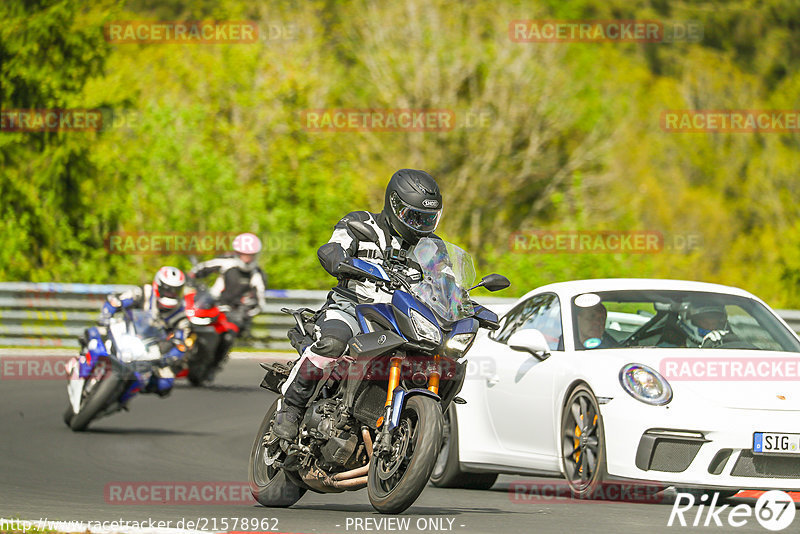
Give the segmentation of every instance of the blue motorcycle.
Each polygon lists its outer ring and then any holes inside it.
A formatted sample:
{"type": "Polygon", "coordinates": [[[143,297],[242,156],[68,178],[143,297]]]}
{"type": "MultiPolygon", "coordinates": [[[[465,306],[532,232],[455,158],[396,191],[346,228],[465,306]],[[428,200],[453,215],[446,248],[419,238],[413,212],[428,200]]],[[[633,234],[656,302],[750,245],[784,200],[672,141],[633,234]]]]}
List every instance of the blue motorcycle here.
{"type": "MultiPolygon", "coordinates": [[[[437,238],[422,238],[409,254],[397,249],[386,249],[383,266],[355,257],[338,267],[343,276],[372,282],[387,294],[386,302],[356,305],[356,315],[362,331],[351,339],[347,353],[327,367],[308,406],[297,438],[291,442],[274,435],[272,428],[281,397],[268,410],[257,433],[250,455],[249,476],[251,491],[259,504],[282,508],[296,503],[308,489],[322,494],[367,488],[372,506],[381,513],[400,513],[414,503],[431,476],[442,443],[443,413],[451,403],[465,402],[457,396],[465,379],[467,354],[479,328],[498,329],[498,316],[470,299],[469,290],[480,286],[494,292],[511,285],[505,277],[493,273],[471,288],[475,273],[471,257],[462,250],[437,238]]],[[[266,371],[261,387],[280,394],[292,367],[280,364],[261,364],[266,371]]],[[[284,311],[295,316],[298,330],[313,340],[316,311],[302,309],[284,311]]],[[[360,240],[379,242],[372,227],[353,220],[348,225],[360,240]]]]}
{"type": "Polygon", "coordinates": [[[163,362],[162,351],[169,355],[171,342],[162,324],[147,311],[126,309],[111,319],[104,333],[99,327],[89,328],[81,339],[80,355],[71,359],[66,365],[68,402],[63,418],[65,423],[74,431],[83,431],[96,419],[127,408],[130,401],[138,392],[146,390],[156,392],[168,390],[174,375],[170,367],[155,369],[163,362]]]}

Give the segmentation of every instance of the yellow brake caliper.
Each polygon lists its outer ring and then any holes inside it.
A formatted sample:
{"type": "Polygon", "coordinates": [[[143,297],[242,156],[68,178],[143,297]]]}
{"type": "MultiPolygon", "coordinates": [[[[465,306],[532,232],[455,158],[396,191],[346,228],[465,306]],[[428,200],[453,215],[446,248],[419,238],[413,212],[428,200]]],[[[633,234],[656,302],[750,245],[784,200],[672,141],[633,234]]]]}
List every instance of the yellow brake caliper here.
{"type": "MultiPolygon", "coordinates": [[[[579,425],[576,424],[575,431],[574,448],[578,448],[580,441],[579,439],[582,433],[580,429],[579,425]]],[[[573,457],[575,462],[579,465],[579,472],[582,472],[582,467],[579,463],[580,457],[580,449],[574,453],[573,457]]],[[[593,420],[593,425],[596,425],[598,417],[596,413],[593,420]]],[[[581,414],[580,419],[582,422],[583,418],[583,414],[581,414]]]]}

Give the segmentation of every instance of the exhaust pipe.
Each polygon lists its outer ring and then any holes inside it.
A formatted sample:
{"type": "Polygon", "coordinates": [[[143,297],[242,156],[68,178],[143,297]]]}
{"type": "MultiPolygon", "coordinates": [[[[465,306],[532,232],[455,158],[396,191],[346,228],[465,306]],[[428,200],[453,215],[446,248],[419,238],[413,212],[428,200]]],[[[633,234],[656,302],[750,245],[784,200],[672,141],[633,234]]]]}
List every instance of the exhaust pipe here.
{"type": "Polygon", "coordinates": [[[302,477],[303,482],[313,489],[324,492],[332,492],[353,491],[366,487],[368,479],[366,475],[368,471],[368,465],[342,473],[338,473],[332,477],[328,475],[316,467],[311,467],[302,477]]]}
{"type": "Polygon", "coordinates": [[[365,444],[366,451],[369,459],[371,460],[373,452],[373,444],[370,432],[368,427],[364,426],[361,429],[362,434],[362,438],[365,444]]]}
{"type": "MultiPolygon", "coordinates": [[[[316,467],[312,467],[301,477],[304,482],[311,487],[319,491],[328,492],[332,492],[353,491],[361,489],[367,486],[368,481],[369,461],[366,465],[330,476],[316,467]]],[[[361,430],[363,439],[368,457],[370,461],[373,453],[373,443],[368,427],[364,426],[361,430]]]]}

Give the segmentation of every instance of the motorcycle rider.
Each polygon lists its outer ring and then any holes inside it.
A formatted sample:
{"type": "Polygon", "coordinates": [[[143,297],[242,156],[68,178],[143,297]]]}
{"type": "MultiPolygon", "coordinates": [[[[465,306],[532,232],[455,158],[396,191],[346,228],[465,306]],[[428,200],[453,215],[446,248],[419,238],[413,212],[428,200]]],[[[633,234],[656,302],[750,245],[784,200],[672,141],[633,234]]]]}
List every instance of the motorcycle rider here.
{"type": "MultiPolygon", "coordinates": [[[[215,273],[220,274],[210,289],[210,293],[218,303],[221,310],[225,312],[228,320],[237,325],[240,335],[248,328],[254,316],[266,310],[265,291],[267,283],[266,276],[258,266],[257,259],[262,247],[260,239],[252,233],[243,233],[235,237],[232,244],[233,254],[227,254],[220,257],[196,264],[188,273],[190,279],[203,278],[215,273]]],[[[233,333],[226,333],[217,349],[221,355],[227,353],[235,340],[233,333]]]]}
{"type": "MultiPolygon", "coordinates": [[[[350,212],[336,224],[331,239],[318,249],[318,258],[324,269],[333,276],[339,278],[339,265],[349,258],[361,258],[380,265],[384,264],[383,253],[387,247],[407,252],[423,237],[431,236],[439,223],[442,211],[442,196],[438,185],[432,176],[422,170],[402,169],[394,173],[386,188],[383,210],[378,214],[365,211],[350,212]],[[350,220],[360,221],[372,227],[377,233],[379,244],[358,239],[346,226],[350,220]]],[[[297,435],[300,421],[323,373],[326,364],[340,357],[346,350],[348,341],[360,330],[355,315],[355,304],[391,301],[391,295],[378,290],[374,282],[341,278],[338,284],[328,295],[327,301],[319,313],[315,325],[315,339],[310,339],[295,328],[288,333],[292,344],[303,353],[283,387],[283,399],[273,428],[276,435],[285,439],[292,439],[297,435]]]]}
{"type": "MultiPolygon", "coordinates": [[[[190,325],[185,313],[181,292],[185,283],[185,275],[181,270],[170,266],[163,266],[157,271],[152,283],[117,294],[109,294],[103,306],[98,323],[101,327],[107,327],[112,317],[121,310],[132,309],[141,309],[149,312],[162,323],[169,337],[161,346],[162,358],[145,386],[145,392],[154,392],[163,397],[169,394],[174,384],[174,369],[178,367],[186,351],[186,341],[190,332],[190,325]]],[[[102,344],[101,332],[96,328],[90,328],[87,332],[87,340],[96,339],[102,344]]]]}

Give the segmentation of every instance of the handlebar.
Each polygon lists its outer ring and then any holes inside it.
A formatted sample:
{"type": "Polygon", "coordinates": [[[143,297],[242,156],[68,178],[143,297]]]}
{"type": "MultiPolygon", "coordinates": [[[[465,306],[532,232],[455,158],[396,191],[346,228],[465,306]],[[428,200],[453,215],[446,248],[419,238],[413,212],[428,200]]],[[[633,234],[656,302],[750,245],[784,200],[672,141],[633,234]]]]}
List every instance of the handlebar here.
{"type": "Polygon", "coordinates": [[[411,292],[411,284],[407,276],[397,271],[397,267],[407,266],[406,262],[386,261],[383,266],[385,271],[389,278],[388,282],[363,271],[345,262],[341,262],[338,267],[339,279],[371,280],[380,288],[385,285],[389,286],[389,291],[401,288],[411,292]]]}

